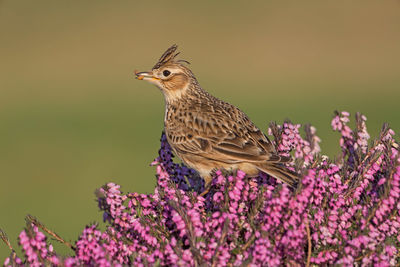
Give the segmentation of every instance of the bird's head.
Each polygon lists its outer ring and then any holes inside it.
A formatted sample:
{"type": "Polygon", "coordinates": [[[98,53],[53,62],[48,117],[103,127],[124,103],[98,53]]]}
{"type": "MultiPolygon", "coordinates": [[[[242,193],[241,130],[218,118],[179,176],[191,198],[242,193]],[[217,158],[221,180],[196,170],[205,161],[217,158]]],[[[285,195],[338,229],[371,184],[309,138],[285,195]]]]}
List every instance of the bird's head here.
{"type": "Polygon", "coordinates": [[[198,84],[191,70],[184,64],[188,64],[189,62],[182,60],[177,60],[175,59],[179,52],[176,52],[177,48],[177,45],[174,45],[167,49],[156,64],[151,71],[145,72],[139,72],[135,71],[136,78],[140,80],[144,80],[149,82],[155,85],[160,88],[164,95],[167,102],[172,102],[177,100],[187,92],[192,85],[198,84]]]}

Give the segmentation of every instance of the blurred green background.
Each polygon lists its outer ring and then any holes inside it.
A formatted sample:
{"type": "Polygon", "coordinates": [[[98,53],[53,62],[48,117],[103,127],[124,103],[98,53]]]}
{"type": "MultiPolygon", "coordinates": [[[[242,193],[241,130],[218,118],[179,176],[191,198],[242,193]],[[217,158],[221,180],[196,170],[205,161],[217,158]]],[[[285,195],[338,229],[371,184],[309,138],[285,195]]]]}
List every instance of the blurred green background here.
{"type": "MultiPolygon", "coordinates": [[[[180,45],[181,58],[188,60],[201,85],[216,96],[240,107],[265,132],[269,121],[282,122],[286,117],[297,123],[310,123],[317,127],[323,153],[333,156],[337,153],[338,135],[331,131],[330,120],[334,110],[361,111],[368,117],[368,124],[371,135],[375,136],[383,122],[388,122],[396,132],[400,130],[399,108],[400,86],[400,1],[218,1],[114,1],[25,1],[5,0],[0,3],[0,225],[9,235],[15,247],[16,237],[25,225],[24,216],[28,213],[35,215],[50,228],[68,240],[74,241],[87,223],[102,220],[93,195],[95,189],[110,181],[121,184],[124,191],[152,192],[155,184],[154,169],[148,165],[157,156],[164,112],[163,97],[156,87],[134,79],[133,70],[148,70],[153,66],[164,50],[174,43],[180,45]]],[[[0,245],[0,259],[10,253],[5,245],[0,245]]]]}

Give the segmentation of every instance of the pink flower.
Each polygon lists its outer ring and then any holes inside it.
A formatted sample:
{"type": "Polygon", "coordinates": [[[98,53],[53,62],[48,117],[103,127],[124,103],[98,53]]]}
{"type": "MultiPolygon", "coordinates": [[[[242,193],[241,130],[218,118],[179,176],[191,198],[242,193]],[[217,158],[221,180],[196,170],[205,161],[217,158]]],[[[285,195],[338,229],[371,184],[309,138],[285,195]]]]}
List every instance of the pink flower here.
{"type": "Polygon", "coordinates": [[[334,162],[327,157],[320,157],[319,139],[314,127],[306,127],[306,137],[302,137],[299,125],[287,121],[281,126],[272,124],[269,132],[274,135],[278,152],[283,156],[294,154],[303,164],[287,163],[287,167],[303,173],[298,188],[292,189],[264,173],[256,177],[247,177],[245,172],[239,170],[234,174],[224,176],[221,170],[217,171],[207,194],[199,196],[205,186],[193,170],[174,162],[171,148],[163,135],[159,155],[155,162],[157,174],[157,185],[152,194],[123,193],[118,184],[108,183],[99,190],[98,199],[99,207],[104,213],[105,229],[101,230],[94,224],[85,227],[79,238],[74,244],[76,248],[71,257],[65,258],[55,252],[50,239],[33,224],[28,224],[26,229],[19,234],[19,242],[25,257],[24,262],[19,258],[5,258],[4,265],[25,265],[40,266],[46,264],[73,266],[145,266],[149,265],[174,266],[214,265],[219,266],[248,264],[249,266],[306,264],[309,232],[312,242],[311,264],[353,266],[357,258],[362,258],[361,265],[394,266],[399,260],[398,247],[400,243],[400,217],[398,213],[400,206],[400,164],[392,130],[384,128],[377,142],[368,147],[368,135],[365,116],[356,113],[356,129],[349,128],[349,112],[337,112],[332,121],[332,127],[340,132],[341,155],[334,162]]]}

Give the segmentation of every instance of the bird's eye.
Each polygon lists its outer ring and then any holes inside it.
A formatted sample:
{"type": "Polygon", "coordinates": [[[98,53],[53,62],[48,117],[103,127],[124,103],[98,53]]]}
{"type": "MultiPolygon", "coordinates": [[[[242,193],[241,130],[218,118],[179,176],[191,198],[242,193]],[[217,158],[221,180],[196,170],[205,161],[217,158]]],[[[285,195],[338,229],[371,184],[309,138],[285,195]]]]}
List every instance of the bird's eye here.
{"type": "Polygon", "coordinates": [[[172,73],[168,70],[164,70],[163,73],[164,76],[166,77],[170,75],[172,73]]]}

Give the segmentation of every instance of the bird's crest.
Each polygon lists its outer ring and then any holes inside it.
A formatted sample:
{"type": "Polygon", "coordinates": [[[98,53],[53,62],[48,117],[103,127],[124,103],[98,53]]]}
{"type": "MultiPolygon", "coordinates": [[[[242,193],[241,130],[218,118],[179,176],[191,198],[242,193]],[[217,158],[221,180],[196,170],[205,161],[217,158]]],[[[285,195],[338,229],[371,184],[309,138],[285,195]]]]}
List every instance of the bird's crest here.
{"type": "Polygon", "coordinates": [[[169,62],[174,62],[191,64],[188,61],[184,60],[174,60],[176,56],[177,56],[181,53],[176,51],[178,47],[176,44],[174,44],[165,51],[162,55],[159,60],[153,68],[153,69],[157,69],[169,62]]]}

